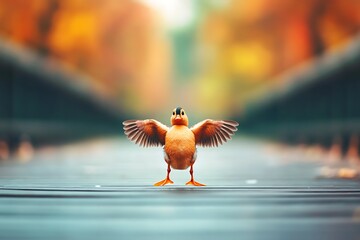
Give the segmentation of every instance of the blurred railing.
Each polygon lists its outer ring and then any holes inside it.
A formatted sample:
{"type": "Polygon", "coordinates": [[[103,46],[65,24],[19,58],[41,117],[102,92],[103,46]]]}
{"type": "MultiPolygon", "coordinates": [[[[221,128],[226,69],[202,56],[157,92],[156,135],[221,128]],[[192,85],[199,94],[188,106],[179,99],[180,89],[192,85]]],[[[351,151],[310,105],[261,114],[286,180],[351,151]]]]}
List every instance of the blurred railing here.
{"type": "Polygon", "coordinates": [[[338,51],[330,52],[319,58],[295,70],[290,72],[278,79],[279,86],[267,96],[249,106],[242,117],[240,128],[243,132],[291,143],[308,144],[320,144],[326,147],[336,143],[340,145],[343,151],[347,151],[350,146],[359,148],[360,123],[360,35],[346,47],[338,51]]]}
{"type": "Polygon", "coordinates": [[[123,116],[119,110],[112,104],[97,96],[91,89],[82,76],[65,71],[54,62],[42,59],[22,49],[12,46],[5,42],[1,42],[0,47],[0,140],[8,142],[11,148],[15,147],[22,137],[29,138],[33,144],[56,143],[102,134],[117,134],[121,132],[123,116]]]}

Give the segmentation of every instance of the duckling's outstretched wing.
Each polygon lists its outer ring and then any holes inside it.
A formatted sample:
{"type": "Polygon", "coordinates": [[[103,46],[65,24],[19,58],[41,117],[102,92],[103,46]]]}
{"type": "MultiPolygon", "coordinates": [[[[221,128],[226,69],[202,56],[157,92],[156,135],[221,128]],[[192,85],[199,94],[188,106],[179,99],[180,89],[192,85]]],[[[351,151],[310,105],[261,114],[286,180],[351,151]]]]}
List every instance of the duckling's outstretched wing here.
{"type": "Polygon", "coordinates": [[[145,120],[128,120],[123,122],[125,133],[129,139],[139,145],[144,147],[153,146],[161,146],[165,145],[165,136],[169,128],[163,124],[155,120],[151,119],[145,120]]]}
{"type": "Polygon", "coordinates": [[[207,147],[214,147],[222,144],[231,138],[235,131],[237,131],[237,127],[239,124],[235,121],[219,120],[215,120],[207,119],[195,125],[191,128],[195,136],[196,145],[207,147]]]}

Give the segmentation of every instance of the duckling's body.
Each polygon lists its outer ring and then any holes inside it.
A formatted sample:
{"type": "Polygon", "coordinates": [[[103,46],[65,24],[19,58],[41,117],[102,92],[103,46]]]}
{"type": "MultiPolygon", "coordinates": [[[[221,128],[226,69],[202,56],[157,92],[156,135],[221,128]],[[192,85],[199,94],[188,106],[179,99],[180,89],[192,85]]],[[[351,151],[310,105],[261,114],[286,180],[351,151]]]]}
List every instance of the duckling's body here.
{"type": "Polygon", "coordinates": [[[177,169],[182,170],[189,168],[192,163],[197,159],[194,159],[196,150],[195,139],[194,133],[186,126],[182,125],[173,125],[169,130],[166,135],[165,139],[165,143],[164,150],[168,158],[168,162],[173,169],[177,169]]]}
{"type": "Polygon", "coordinates": [[[238,123],[234,121],[213,120],[209,119],[203,121],[188,129],[188,119],[184,110],[180,106],[179,108],[174,109],[170,120],[172,127],[170,128],[157,121],[152,119],[142,120],[130,120],[123,122],[125,133],[129,139],[142,146],[163,146],[164,152],[164,158],[168,165],[167,171],[167,175],[165,179],[154,184],[156,186],[162,186],[173,183],[170,179],[171,168],[176,169],[183,170],[190,167],[191,180],[185,185],[203,186],[205,185],[195,181],[193,175],[193,165],[196,160],[197,153],[196,145],[213,147],[228,141],[237,129],[238,123]]]}

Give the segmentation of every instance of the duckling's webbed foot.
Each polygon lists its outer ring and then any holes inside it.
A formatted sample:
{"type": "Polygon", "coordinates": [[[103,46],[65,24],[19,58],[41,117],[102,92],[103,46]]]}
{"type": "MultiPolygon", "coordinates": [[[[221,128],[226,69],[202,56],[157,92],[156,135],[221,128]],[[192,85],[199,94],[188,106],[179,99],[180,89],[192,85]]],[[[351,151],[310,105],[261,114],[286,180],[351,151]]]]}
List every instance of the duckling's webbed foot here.
{"type": "Polygon", "coordinates": [[[165,178],[167,179],[165,179],[154,184],[154,186],[165,186],[167,184],[173,184],[173,181],[169,179],[165,178]]]}
{"type": "Polygon", "coordinates": [[[193,180],[190,180],[190,181],[186,183],[186,185],[201,186],[207,186],[204,184],[200,183],[193,180]]]}
{"type": "Polygon", "coordinates": [[[193,175],[193,165],[191,165],[190,169],[190,173],[191,177],[190,181],[187,182],[186,185],[201,186],[207,186],[203,184],[195,181],[193,175]]]}
{"type": "Polygon", "coordinates": [[[167,175],[165,179],[154,184],[154,186],[163,186],[167,184],[173,184],[173,182],[170,178],[169,176],[171,171],[170,165],[168,162],[167,175]]]}

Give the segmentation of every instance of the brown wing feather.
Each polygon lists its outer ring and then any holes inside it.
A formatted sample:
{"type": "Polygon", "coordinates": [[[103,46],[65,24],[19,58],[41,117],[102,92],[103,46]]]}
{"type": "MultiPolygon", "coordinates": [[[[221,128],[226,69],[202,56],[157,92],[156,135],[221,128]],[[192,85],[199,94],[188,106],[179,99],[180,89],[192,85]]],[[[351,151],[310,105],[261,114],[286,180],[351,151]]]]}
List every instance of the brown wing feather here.
{"type": "Polygon", "coordinates": [[[151,119],[145,120],[128,120],[123,122],[124,127],[124,131],[127,137],[132,141],[139,145],[144,147],[153,146],[161,146],[165,145],[165,137],[167,132],[169,128],[161,123],[155,120],[151,119]]]}
{"type": "Polygon", "coordinates": [[[236,121],[220,120],[215,120],[207,119],[195,125],[191,128],[195,136],[196,144],[201,146],[208,147],[214,147],[222,144],[229,140],[233,134],[237,131],[237,126],[239,125],[236,121]]]}

